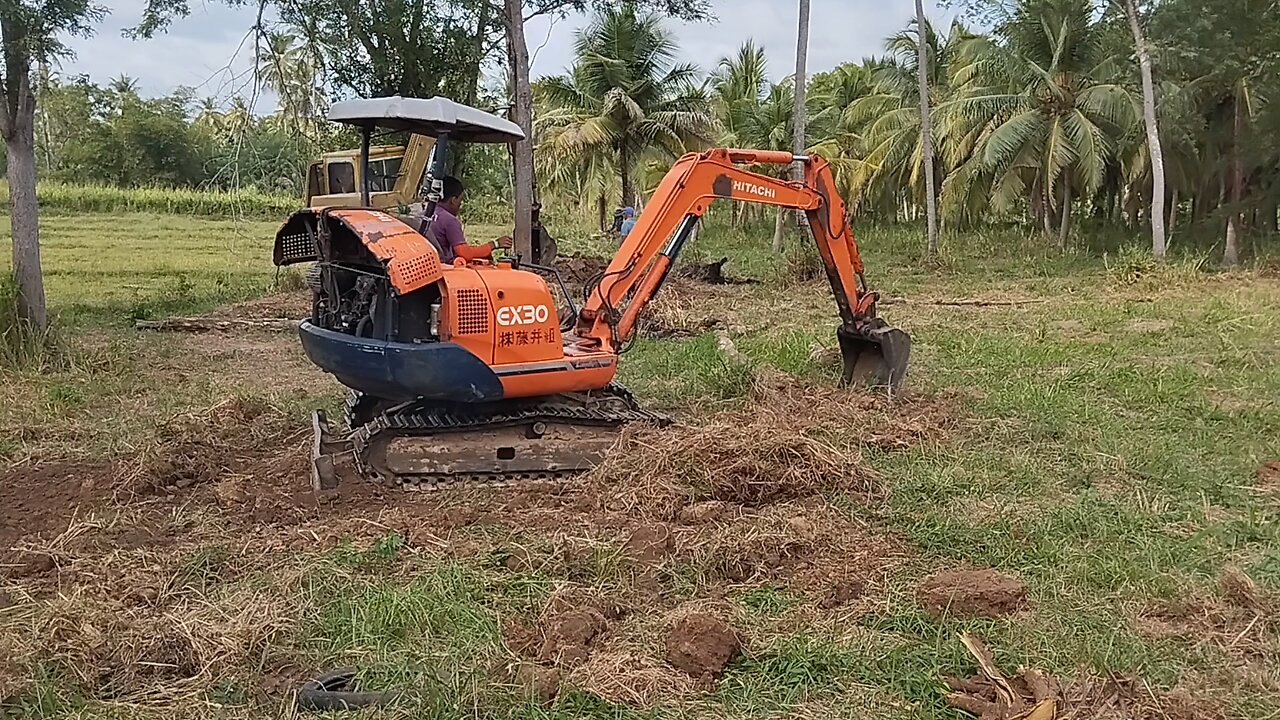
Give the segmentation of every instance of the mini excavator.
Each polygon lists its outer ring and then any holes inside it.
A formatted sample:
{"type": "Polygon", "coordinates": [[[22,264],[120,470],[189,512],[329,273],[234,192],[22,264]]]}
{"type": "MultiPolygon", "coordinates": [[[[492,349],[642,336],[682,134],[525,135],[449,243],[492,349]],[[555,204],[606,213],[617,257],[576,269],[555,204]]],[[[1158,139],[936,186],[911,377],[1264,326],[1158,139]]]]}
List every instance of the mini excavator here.
{"type": "MultiPolygon", "coordinates": [[[[562,320],[546,277],[553,277],[569,297],[553,268],[523,264],[517,256],[442,265],[427,222],[414,227],[386,212],[364,208],[311,208],[298,211],[278,231],[274,251],[275,265],[311,262],[312,316],[300,325],[301,342],[310,360],[352,390],[346,404],[346,433],[336,436],[322,410],[314,415],[313,480],[319,488],[336,485],[335,458],[348,454],[364,476],[394,486],[423,490],[475,482],[492,484],[560,478],[596,465],[616,442],[621,426],[634,422],[665,424],[665,417],[643,409],[615,379],[619,361],[647,304],[659,291],[701,216],[719,199],[760,203],[804,211],[822,259],[841,320],[835,331],[843,362],[842,382],[899,390],[907,372],[911,338],[876,315],[877,294],[868,289],[859,252],[828,164],[820,158],[775,151],[717,148],[684,155],[673,164],[611,262],[585,289],[582,308],[571,307],[562,320]],[[744,165],[788,165],[802,163],[804,181],[790,182],[747,170],[744,165]]],[[[366,151],[374,128],[408,131],[435,138],[425,216],[432,217],[451,143],[514,142],[524,138],[518,126],[504,119],[443,99],[396,98],[336,102],[329,119],[359,126],[366,151]]]]}

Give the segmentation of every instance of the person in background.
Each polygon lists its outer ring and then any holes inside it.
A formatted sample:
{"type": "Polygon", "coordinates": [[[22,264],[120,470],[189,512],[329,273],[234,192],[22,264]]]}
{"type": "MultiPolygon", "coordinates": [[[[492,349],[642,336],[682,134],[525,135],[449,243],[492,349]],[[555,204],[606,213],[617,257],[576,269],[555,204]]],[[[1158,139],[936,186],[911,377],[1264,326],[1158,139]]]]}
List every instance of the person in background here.
{"type": "Polygon", "coordinates": [[[621,233],[622,224],[624,220],[623,211],[623,207],[617,207],[613,213],[611,229],[614,234],[618,234],[621,233]]]}
{"type": "Polygon", "coordinates": [[[493,242],[475,246],[467,243],[459,217],[465,188],[460,180],[451,176],[447,176],[441,180],[443,185],[442,199],[437,203],[434,216],[429,229],[429,238],[436,246],[440,254],[440,259],[443,264],[452,264],[456,258],[460,257],[467,260],[477,260],[489,258],[496,248],[511,248],[513,243],[511,236],[504,236],[493,242]]]}
{"type": "Polygon", "coordinates": [[[621,237],[625,238],[634,226],[636,222],[635,211],[633,207],[625,207],[622,212],[624,217],[620,230],[621,237]]]}

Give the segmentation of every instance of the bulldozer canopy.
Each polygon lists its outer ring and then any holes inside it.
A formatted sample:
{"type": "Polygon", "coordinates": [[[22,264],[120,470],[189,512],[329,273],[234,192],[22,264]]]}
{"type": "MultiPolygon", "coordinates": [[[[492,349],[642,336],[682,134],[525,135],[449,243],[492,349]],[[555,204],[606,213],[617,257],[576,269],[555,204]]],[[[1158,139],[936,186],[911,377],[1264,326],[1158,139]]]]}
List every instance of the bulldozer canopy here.
{"type": "Polygon", "coordinates": [[[335,103],[329,111],[328,120],[363,127],[406,131],[435,138],[447,132],[453,141],[472,143],[510,143],[524,139],[524,132],[514,123],[490,113],[440,97],[426,99],[395,96],[382,98],[348,100],[335,103]]]}

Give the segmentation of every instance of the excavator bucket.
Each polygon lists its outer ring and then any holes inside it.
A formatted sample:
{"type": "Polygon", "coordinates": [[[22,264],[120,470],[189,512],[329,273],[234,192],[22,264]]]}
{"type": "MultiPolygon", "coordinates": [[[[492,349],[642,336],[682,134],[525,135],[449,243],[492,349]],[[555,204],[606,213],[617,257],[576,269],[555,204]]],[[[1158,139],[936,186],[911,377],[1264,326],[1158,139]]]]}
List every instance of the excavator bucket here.
{"type": "Polygon", "coordinates": [[[843,365],[842,384],[855,386],[886,387],[892,396],[900,392],[907,373],[912,339],[906,332],[888,325],[881,318],[871,318],[852,328],[842,327],[837,330],[843,365]]]}

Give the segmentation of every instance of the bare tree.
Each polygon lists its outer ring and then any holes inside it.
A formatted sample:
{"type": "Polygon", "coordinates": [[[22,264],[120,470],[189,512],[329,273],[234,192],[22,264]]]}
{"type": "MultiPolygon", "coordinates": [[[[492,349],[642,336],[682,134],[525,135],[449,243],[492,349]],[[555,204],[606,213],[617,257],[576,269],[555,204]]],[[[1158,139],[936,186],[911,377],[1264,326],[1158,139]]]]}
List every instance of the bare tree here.
{"type": "Polygon", "coordinates": [[[3,41],[3,67],[0,71],[0,132],[6,144],[11,217],[13,270],[17,293],[17,314],[25,329],[42,334],[49,325],[40,256],[38,209],[36,194],[35,119],[36,99],[31,83],[35,65],[67,52],[57,38],[64,33],[88,35],[91,24],[102,16],[103,10],[86,0],[43,0],[39,2],[11,1],[0,3],[0,35],[3,41]]]}
{"type": "Polygon", "coordinates": [[[1150,48],[1146,39],[1136,0],[1124,0],[1124,7],[1134,39],[1136,51],[1139,62],[1142,86],[1144,122],[1149,150],[1153,183],[1150,216],[1152,231],[1152,249],[1154,257],[1162,260],[1166,253],[1165,204],[1165,171],[1156,110],[1156,102],[1150,48]]]}
{"type": "MultiPolygon", "coordinates": [[[[806,74],[810,11],[810,0],[799,0],[799,10],[796,61],[794,80],[793,136],[793,154],[798,156],[806,153],[806,74]]],[[[792,164],[792,179],[798,182],[803,181],[804,173],[804,164],[798,161],[792,164]]],[[[783,250],[783,233],[775,231],[773,250],[776,254],[783,250]]],[[[806,221],[803,212],[797,211],[797,222],[802,224],[806,221]]]]}
{"type": "Polygon", "coordinates": [[[918,59],[917,64],[921,126],[922,166],[925,175],[928,257],[932,259],[938,256],[937,194],[932,133],[932,122],[929,95],[929,65],[928,44],[929,26],[924,14],[922,0],[916,0],[916,14],[918,59]]]}
{"type": "Polygon", "coordinates": [[[514,247],[519,256],[531,261],[538,261],[532,255],[532,218],[534,171],[532,116],[533,101],[529,75],[529,57],[525,38],[522,0],[504,0],[504,14],[510,71],[513,87],[513,119],[525,133],[525,139],[515,144],[513,161],[514,167],[514,202],[515,224],[514,247]]]}
{"type": "Polygon", "coordinates": [[[1232,98],[1233,121],[1227,185],[1229,210],[1224,248],[1224,263],[1232,268],[1240,265],[1240,250],[1241,216],[1240,204],[1243,199],[1244,172],[1241,148],[1244,125],[1243,105],[1244,88],[1239,85],[1235,88],[1232,98]]]}

